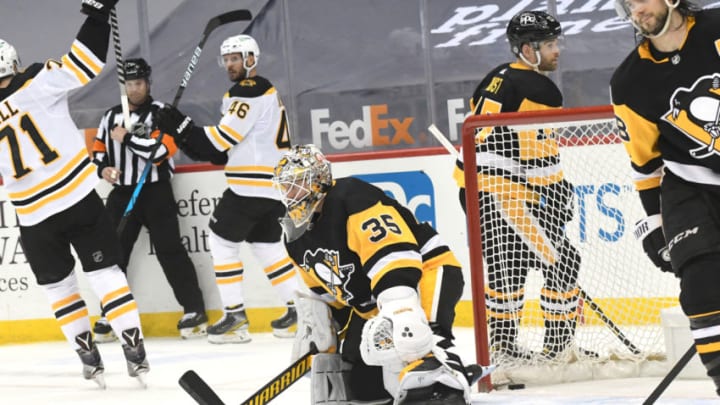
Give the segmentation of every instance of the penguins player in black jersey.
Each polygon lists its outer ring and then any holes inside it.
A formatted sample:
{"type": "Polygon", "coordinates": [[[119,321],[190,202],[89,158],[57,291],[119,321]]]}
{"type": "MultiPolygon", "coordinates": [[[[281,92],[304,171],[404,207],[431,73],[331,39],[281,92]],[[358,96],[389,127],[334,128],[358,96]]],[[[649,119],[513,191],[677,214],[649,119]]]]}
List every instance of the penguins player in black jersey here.
{"type": "Polygon", "coordinates": [[[616,0],[616,9],[621,17],[628,19],[642,39],[615,71],[610,84],[611,96],[618,127],[631,160],[633,178],[647,217],[638,222],[635,233],[649,258],[661,270],[674,273],[680,280],[680,305],[690,320],[690,328],[701,360],[720,392],[720,295],[716,289],[720,284],[720,146],[716,139],[720,136],[720,9],[703,10],[687,0],[616,0]]]}
{"type": "MultiPolygon", "coordinates": [[[[490,331],[491,352],[494,360],[508,362],[522,362],[536,357],[545,360],[568,356],[597,356],[593,352],[577,347],[574,343],[579,292],[577,281],[581,263],[580,254],[567,237],[564,227],[574,216],[574,187],[565,179],[561,166],[558,141],[544,130],[530,131],[513,131],[506,127],[483,129],[476,134],[477,173],[480,207],[483,256],[487,259],[488,282],[486,300],[490,331]],[[543,349],[541,353],[532,352],[517,342],[518,325],[524,304],[524,288],[529,269],[540,270],[543,275],[540,304],[544,321],[543,349]]],[[[556,84],[546,74],[557,69],[560,52],[561,25],[554,17],[542,11],[524,11],[515,15],[508,24],[506,34],[516,61],[495,67],[478,85],[470,101],[473,115],[558,109],[562,107],[563,97],[556,84]]],[[[460,188],[460,203],[465,211],[465,188],[462,157],[456,163],[454,177],[460,188]]]]}

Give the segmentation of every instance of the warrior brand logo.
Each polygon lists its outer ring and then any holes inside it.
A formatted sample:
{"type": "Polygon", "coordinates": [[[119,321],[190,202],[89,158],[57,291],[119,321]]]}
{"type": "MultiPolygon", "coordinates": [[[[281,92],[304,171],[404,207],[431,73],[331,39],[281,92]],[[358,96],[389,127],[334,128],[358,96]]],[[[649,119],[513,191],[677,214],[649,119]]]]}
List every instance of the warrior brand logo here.
{"type": "Polygon", "coordinates": [[[389,196],[395,199],[402,205],[408,208],[420,222],[426,222],[435,228],[436,224],[436,220],[434,200],[434,189],[432,181],[423,171],[414,171],[412,172],[402,172],[375,174],[355,175],[358,178],[370,183],[383,190],[389,196]]]}
{"type": "Polygon", "coordinates": [[[331,250],[322,249],[318,249],[314,252],[307,251],[304,255],[303,262],[300,266],[303,271],[313,274],[323,282],[328,291],[330,291],[336,299],[346,302],[350,301],[353,297],[345,287],[355,269],[353,264],[345,265],[340,265],[340,259],[339,252],[331,250]]]}
{"type": "Polygon", "coordinates": [[[176,131],[179,134],[183,132],[191,122],[191,118],[188,116],[185,117],[185,118],[177,128],[176,131]]]}
{"type": "Polygon", "coordinates": [[[716,144],[716,140],[720,137],[720,74],[714,74],[701,77],[689,88],[679,88],[673,94],[670,100],[670,109],[663,118],[693,141],[702,146],[689,150],[689,154],[696,159],[703,159],[713,155],[717,155],[720,150],[716,144]]]}
{"type": "Polygon", "coordinates": [[[259,392],[243,404],[250,405],[263,405],[268,403],[276,397],[280,393],[304,375],[311,369],[312,361],[313,356],[305,356],[280,375],[276,377],[259,392]]]}
{"type": "Polygon", "coordinates": [[[323,137],[326,137],[331,147],[337,150],[345,149],[350,145],[355,148],[363,148],[372,146],[405,144],[410,145],[415,144],[415,139],[410,133],[409,129],[414,119],[413,117],[395,118],[386,118],[388,114],[388,104],[366,105],[362,107],[362,119],[357,119],[348,123],[338,120],[330,121],[330,109],[314,109],[310,111],[313,143],[323,149],[323,137]]]}
{"type": "MultiPolygon", "coordinates": [[[[451,15],[437,27],[431,30],[431,34],[443,41],[433,46],[437,48],[467,46],[476,46],[489,45],[505,41],[507,22],[515,15],[525,10],[541,10],[547,8],[547,0],[519,0],[515,2],[500,1],[486,2],[482,5],[475,5],[479,2],[467,1],[467,6],[456,7],[451,15]]],[[[622,20],[616,15],[614,7],[615,0],[590,0],[580,1],[557,1],[557,15],[565,17],[562,23],[563,35],[568,36],[580,34],[588,31],[601,34],[608,31],[627,29],[629,22],[622,20]]]]}

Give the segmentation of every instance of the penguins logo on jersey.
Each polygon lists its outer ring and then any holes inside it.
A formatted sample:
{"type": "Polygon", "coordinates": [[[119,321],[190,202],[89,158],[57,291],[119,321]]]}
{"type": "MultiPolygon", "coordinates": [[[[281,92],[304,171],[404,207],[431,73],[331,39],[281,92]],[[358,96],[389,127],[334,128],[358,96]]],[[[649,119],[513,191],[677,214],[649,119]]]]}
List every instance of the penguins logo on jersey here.
{"type": "Polygon", "coordinates": [[[689,150],[691,156],[698,159],[703,159],[715,154],[720,154],[720,143],[716,144],[717,139],[720,138],[720,74],[714,74],[700,77],[691,88],[679,88],[673,94],[670,101],[671,108],[663,119],[675,127],[700,146],[689,150]]]}
{"type": "Polygon", "coordinates": [[[339,265],[339,252],[320,248],[313,252],[308,251],[304,254],[303,263],[299,265],[303,270],[309,273],[314,273],[316,277],[324,283],[326,287],[336,298],[341,298],[346,303],[354,297],[344,287],[349,280],[351,275],[355,270],[354,265],[339,265]]]}

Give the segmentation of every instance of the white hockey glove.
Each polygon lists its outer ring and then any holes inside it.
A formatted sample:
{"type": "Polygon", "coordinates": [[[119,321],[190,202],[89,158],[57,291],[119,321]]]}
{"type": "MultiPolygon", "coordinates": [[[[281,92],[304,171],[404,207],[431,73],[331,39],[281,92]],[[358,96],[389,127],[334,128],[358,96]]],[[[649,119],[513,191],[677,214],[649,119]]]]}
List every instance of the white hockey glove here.
{"type": "Polygon", "coordinates": [[[414,289],[406,286],[400,286],[387,289],[378,295],[377,302],[380,311],[377,316],[367,321],[363,328],[360,346],[361,356],[366,364],[390,367],[402,367],[403,363],[409,363],[422,358],[430,352],[434,344],[432,331],[428,324],[427,318],[420,305],[417,293],[414,289]]]}
{"type": "Polygon", "coordinates": [[[324,302],[316,298],[299,293],[295,303],[298,316],[297,330],[292,351],[292,360],[293,362],[301,357],[310,351],[310,344],[314,343],[320,353],[332,353],[336,351],[337,345],[337,334],[333,322],[329,306],[324,302]]]}

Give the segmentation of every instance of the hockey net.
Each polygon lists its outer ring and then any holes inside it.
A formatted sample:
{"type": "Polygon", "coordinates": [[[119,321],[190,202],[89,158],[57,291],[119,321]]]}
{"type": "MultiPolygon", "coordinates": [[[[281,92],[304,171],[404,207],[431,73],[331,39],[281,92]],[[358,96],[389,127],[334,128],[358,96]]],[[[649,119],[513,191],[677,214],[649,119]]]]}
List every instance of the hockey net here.
{"type": "MultiPolygon", "coordinates": [[[[552,217],[557,211],[539,209],[563,198],[550,187],[544,189],[539,201],[508,188],[505,178],[511,173],[521,180],[528,174],[517,159],[499,159],[489,163],[496,170],[476,177],[475,170],[465,170],[467,205],[468,230],[475,319],[484,319],[488,322],[476,322],[478,361],[489,360],[500,367],[492,376],[494,386],[510,383],[544,384],[603,378],[617,378],[665,374],[665,347],[660,315],[662,309],[678,305],[678,282],[670,275],[662,273],[652,265],[633,235],[635,222],[645,215],[630,177],[630,162],[619,137],[611,106],[600,106],[537,112],[500,114],[468,117],[463,126],[463,155],[465,168],[475,167],[477,159],[493,159],[493,154],[475,153],[475,136],[482,136],[486,143],[499,139],[505,140],[486,147],[502,155],[511,144],[506,139],[518,136],[535,139],[549,136],[556,140],[564,176],[572,185],[565,198],[571,200],[572,219],[568,222],[552,217]],[[543,251],[543,237],[531,232],[538,215],[550,216],[545,223],[555,221],[579,255],[553,253],[552,249],[543,251]],[[555,264],[543,273],[541,264],[524,261],[530,253],[521,246],[531,244],[537,254],[558,258],[555,264]],[[520,232],[524,243],[512,243],[503,230],[507,223],[520,232]],[[502,200],[478,197],[478,189],[503,193],[502,200]],[[551,344],[563,340],[563,336],[570,336],[570,343],[564,351],[551,344]],[[577,271],[577,290],[573,288],[572,269],[577,271]],[[492,231],[482,232],[480,222],[491,225],[492,231]],[[535,204],[534,218],[528,207],[535,204]]],[[[544,156],[553,151],[522,151],[524,158],[544,156]]],[[[548,142],[528,142],[546,148],[548,142]]]]}

